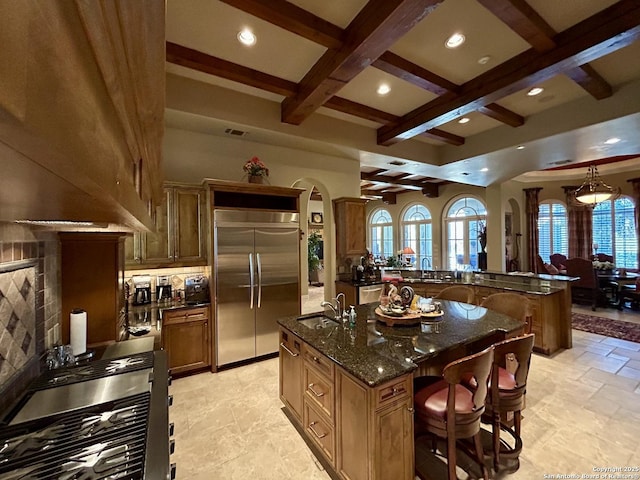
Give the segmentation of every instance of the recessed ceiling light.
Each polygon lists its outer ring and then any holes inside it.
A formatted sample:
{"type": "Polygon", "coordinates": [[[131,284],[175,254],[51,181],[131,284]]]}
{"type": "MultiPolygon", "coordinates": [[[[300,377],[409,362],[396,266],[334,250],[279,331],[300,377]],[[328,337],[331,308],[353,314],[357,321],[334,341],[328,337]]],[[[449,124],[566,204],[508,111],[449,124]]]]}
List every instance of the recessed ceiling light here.
{"type": "Polygon", "coordinates": [[[465,36],[461,33],[456,32],[449,37],[445,43],[446,47],[451,49],[456,48],[462,45],[465,41],[465,36]]]}
{"type": "Polygon", "coordinates": [[[538,95],[544,91],[544,88],[540,87],[535,87],[531,89],[527,92],[528,97],[529,96],[534,96],[538,95]]]}
{"type": "Polygon", "coordinates": [[[245,45],[250,46],[254,45],[256,43],[257,39],[255,35],[252,31],[246,28],[245,28],[237,34],[237,38],[241,43],[245,45]]]}
{"type": "Polygon", "coordinates": [[[377,89],[377,93],[380,95],[385,95],[389,93],[390,91],[391,90],[389,85],[387,84],[380,84],[377,89]]]}
{"type": "Polygon", "coordinates": [[[467,117],[464,117],[459,120],[458,119],[458,123],[463,124],[467,123],[471,120],[467,117]]]}
{"type": "Polygon", "coordinates": [[[519,150],[525,149],[525,146],[524,145],[520,145],[515,148],[519,150]]]}
{"type": "Polygon", "coordinates": [[[616,137],[613,137],[608,139],[603,143],[610,145],[618,143],[621,139],[616,137]]]}
{"type": "Polygon", "coordinates": [[[491,60],[491,56],[487,55],[482,57],[478,60],[478,64],[484,65],[488,63],[491,60]]]}
{"type": "Polygon", "coordinates": [[[482,172],[486,172],[490,170],[486,167],[484,169],[483,167],[480,171],[482,172]]]}

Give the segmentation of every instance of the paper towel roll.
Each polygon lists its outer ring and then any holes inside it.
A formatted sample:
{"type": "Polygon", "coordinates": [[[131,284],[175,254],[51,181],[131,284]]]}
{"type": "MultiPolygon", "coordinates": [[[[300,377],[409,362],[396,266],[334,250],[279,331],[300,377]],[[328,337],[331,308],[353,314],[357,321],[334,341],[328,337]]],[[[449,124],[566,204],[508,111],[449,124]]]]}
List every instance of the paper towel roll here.
{"type": "Polygon", "coordinates": [[[80,309],[74,309],[70,315],[70,342],[73,351],[73,355],[77,356],[86,352],[87,326],[87,315],[85,311],[80,309]]]}

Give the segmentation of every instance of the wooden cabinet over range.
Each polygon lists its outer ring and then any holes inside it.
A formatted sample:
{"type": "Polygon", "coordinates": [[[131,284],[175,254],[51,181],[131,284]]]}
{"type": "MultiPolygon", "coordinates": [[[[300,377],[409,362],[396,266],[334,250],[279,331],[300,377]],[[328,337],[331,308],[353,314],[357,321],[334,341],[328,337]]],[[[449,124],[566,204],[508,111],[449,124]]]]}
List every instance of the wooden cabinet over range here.
{"type": "Polygon", "coordinates": [[[127,268],[131,270],[166,267],[206,265],[206,259],[205,190],[200,186],[172,183],[164,183],[164,191],[163,202],[155,208],[153,215],[156,226],[156,232],[136,233],[125,240],[125,259],[127,268]]]}

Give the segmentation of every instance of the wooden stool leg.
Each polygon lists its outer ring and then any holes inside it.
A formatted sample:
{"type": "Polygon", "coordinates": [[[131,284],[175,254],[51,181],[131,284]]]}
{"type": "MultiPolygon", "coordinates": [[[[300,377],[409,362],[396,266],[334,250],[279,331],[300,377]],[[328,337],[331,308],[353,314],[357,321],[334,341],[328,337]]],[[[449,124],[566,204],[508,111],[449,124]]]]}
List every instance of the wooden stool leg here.
{"type": "Polygon", "coordinates": [[[521,410],[520,412],[519,410],[514,412],[514,426],[517,437],[521,437],[521,410]]]}
{"type": "Polygon", "coordinates": [[[496,412],[493,413],[492,432],[493,445],[494,461],[494,467],[497,472],[499,468],[500,439],[500,414],[496,412]]]}
{"type": "Polygon", "coordinates": [[[481,466],[484,480],[488,480],[489,476],[488,475],[488,470],[484,462],[484,454],[480,434],[479,432],[478,434],[474,435],[474,442],[477,456],[481,466]]]}
{"type": "Polygon", "coordinates": [[[457,480],[456,465],[456,443],[455,436],[449,435],[447,439],[447,454],[448,470],[448,474],[449,480],[457,480]]]}

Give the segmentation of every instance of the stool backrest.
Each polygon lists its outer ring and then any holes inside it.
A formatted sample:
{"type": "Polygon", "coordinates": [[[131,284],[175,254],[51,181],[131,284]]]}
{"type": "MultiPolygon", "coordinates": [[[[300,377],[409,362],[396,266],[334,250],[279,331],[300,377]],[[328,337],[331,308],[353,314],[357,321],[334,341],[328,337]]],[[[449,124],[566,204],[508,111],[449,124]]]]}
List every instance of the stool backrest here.
{"type": "Polygon", "coordinates": [[[466,303],[473,303],[475,295],[474,290],[469,287],[461,285],[454,285],[445,288],[437,294],[434,298],[461,302],[466,303]]]}
{"type": "MultiPolygon", "coordinates": [[[[534,343],[534,333],[508,339],[493,345],[494,351],[494,373],[497,374],[497,369],[501,367],[513,374],[515,379],[516,389],[523,389],[526,385],[534,343]]],[[[497,381],[492,384],[498,385],[497,381]]]]}
{"type": "Polygon", "coordinates": [[[525,322],[525,330],[528,334],[531,330],[532,314],[532,308],[531,303],[523,294],[508,293],[496,293],[488,296],[482,301],[481,306],[493,311],[501,313],[525,322]]]}
{"type": "Polygon", "coordinates": [[[481,352],[461,358],[450,363],[445,366],[443,372],[443,377],[449,385],[448,400],[448,418],[453,418],[449,415],[454,415],[455,403],[455,385],[460,384],[468,384],[470,378],[474,379],[476,387],[473,391],[473,412],[483,412],[488,390],[488,383],[491,372],[494,355],[493,347],[489,347],[481,352]]]}

